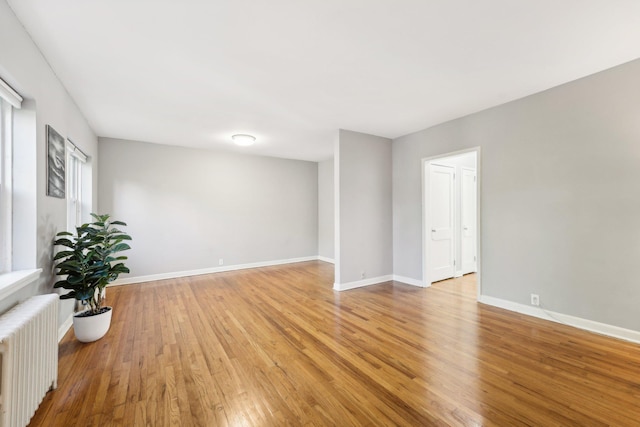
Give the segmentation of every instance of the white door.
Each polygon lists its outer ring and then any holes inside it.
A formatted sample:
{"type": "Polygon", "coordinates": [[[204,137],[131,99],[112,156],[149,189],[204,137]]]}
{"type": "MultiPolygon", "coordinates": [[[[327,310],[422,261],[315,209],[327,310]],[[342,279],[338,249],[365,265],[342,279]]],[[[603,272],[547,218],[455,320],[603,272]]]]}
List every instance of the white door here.
{"type": "Polygon", "coordinates": [[[476,199],[477,195],[476,170],[463,168],[462,173],[461,190],[462,194],[461,201],[461,220],[462,224],[461,243],[461,263],[462,274],[472,273],[477,271],[477,246],[476,242],[477,214],[477,204],[476,199]]]}
{"type": "Polygon", "coordinates": [[[433,282],[453,277],[455,272],[454,257],[454,198],[455,192],[454,185],[455,171],[454,167],[435,164],[430,164],[429,173],[429,215],[427,224],[430,228],[429,238],[430,246],[428,263],[430,274],[430,281],[433,282]]]}

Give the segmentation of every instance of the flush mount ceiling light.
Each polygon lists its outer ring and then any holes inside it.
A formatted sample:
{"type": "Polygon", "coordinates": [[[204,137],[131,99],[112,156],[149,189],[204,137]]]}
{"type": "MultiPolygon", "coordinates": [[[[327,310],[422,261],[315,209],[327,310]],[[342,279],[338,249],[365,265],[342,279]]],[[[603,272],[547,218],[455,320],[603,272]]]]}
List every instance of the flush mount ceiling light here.
{"type": "Polygon", "coordinates": [[[236,134],[232,136],[232,139],[236,145],[243,146],[248,146],[253,145],[256,139],[254,136],[246,134],[236,134]]]}

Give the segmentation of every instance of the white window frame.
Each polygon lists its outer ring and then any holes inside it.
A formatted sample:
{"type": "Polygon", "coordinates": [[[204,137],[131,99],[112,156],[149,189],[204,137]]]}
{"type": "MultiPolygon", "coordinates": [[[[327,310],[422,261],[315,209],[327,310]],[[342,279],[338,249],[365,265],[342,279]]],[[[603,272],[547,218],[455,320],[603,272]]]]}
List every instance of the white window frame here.
{"type": "Polygon", "coordinates": [[[0,207],[0,274],[12,271],[12,162],[12,106],[2,98],[0,98],[0,207]]]}
{"type": "Polygon", "coordinates": [[[84,166],[87,161],[87,156],[79,149],[71,141],[67,139],[66,144],[66,188],[67,210],[67,230],[71,232],[75,232],[75,228],[83,223],[82,211],[83,203],[83,170],[84,166]]]}
{"type": "Polygon", "coordinates": [[[20,95],[0,78],[0,273],[7,273],[12,271],[12,230],[13,226],[12,215],[13,183],[13,108],[20,109],[23,99],[20,95]]]}

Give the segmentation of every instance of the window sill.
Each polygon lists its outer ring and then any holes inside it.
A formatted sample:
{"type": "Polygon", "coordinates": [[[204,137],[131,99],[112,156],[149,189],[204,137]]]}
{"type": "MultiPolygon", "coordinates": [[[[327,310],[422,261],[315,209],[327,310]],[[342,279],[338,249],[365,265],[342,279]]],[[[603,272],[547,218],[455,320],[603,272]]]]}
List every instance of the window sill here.
{"type": "Polygon", "coordinates": [[[22,270],[0,274],[0,301],[15,292],[38,279],[43,269],[33,269],[31,270],[22,270]]]}

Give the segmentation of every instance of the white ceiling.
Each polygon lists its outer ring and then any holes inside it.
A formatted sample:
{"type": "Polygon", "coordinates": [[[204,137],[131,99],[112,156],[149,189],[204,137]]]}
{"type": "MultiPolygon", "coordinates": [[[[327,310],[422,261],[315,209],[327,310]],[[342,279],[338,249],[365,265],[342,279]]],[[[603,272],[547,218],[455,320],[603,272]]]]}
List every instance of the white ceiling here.
{"type": "Polygon", "coordinates": [[[540,91],[640,57],[640,0],[309,0],[7,0],[99,136],[137,140],[166,144],[234,150],[263,155],[318,161],[332,157],[335,129],[342,128],[393,138],[540,91]],[[233,133],[251,133],[259,139],[253,147],[235,148],[229,140],[233,133]]]}

